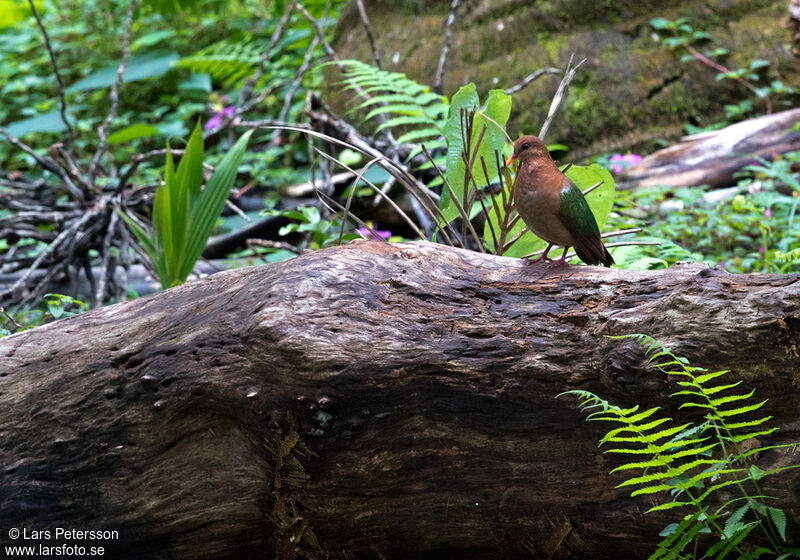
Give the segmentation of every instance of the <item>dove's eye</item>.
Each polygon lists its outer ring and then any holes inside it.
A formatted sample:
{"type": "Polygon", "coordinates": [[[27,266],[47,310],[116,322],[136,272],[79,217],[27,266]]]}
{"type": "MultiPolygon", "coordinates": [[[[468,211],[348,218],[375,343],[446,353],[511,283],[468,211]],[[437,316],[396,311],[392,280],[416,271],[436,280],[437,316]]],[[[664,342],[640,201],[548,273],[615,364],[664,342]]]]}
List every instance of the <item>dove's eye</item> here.
{"type": "Polygon", "coordinates": [[[526,150],[530,147],[530,143],[528,143],[526,142],[521,145],[522,150],[526,150]]]}

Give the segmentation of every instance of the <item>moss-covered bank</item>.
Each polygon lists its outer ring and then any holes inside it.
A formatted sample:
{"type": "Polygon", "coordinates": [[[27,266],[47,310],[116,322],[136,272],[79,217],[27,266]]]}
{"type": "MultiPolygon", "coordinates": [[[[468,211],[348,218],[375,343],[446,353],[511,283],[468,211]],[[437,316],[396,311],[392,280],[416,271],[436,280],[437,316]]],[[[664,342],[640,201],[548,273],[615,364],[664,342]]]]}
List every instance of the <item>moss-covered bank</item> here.
{"type": "MultiPolygon", "coordinates": [[[[792,55],[786,2],[771,0],[715,0],[693,1],[661,0],[550,0],[533,2],[521,0],[464,0],[458,13],[445,78],[445,93],[450,95],[462,84],[473,80],[483,92],[495,87],[509,87],[542,66],[564,66],[571,53],[588,59],[579,72],[548,140],[566,142],[578,156],[631,147],[646,149],[659,139],[673,139],[681,134],[684,123],[703,125],[724,119],[724,106],[750,97],[748,90],[728,80],[716,81],[716,72],[697,62],[681,63],[676,55],[659,46],[648,23],[652,17],[688,17],[695,29],[706,31],[731,52],[724,62],[731,68],[744,66],[757,57],[772,61],[768,76],[782,79],[788,85],[800,83],[800,61],[792,55]]],[[[444,36],[443,28],[450,1],[410,0],[366,0],[366,6],[386,69],[401,71],[420,82],[432,84],[444,36]]],[[[551,75],[542,78],[515,96],[510,129],[513,133],[537,132],[559,80],[551,75]]],[[[349,6],[338,25],[335,45],[341,56],[371,61],[371,54],[355,6],[349,6]]]]}

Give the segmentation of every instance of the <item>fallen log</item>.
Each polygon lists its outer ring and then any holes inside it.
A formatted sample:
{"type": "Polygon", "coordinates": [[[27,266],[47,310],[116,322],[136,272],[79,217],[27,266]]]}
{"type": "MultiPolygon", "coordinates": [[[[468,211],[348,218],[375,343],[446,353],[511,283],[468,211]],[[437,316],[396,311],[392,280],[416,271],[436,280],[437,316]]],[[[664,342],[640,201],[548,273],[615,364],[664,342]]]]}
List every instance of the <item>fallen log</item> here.
{"type": "MultiPolygon", "coordinates": [[[[631,271],[580,266],[539,265],[421,242],[392,245],[366,241],[309,253],[279,264],[227,271],[152,296],[99,309],[0,340],[0,543],[10,544],[9,528],[45,531],[55,528],[118,531],[95,541],[112,558],[582,558],[641,558],[652,552],[660,530],[675,517],[642,514],[652,501],[632,498],[609,471],[619,463],[596,448],[603,427],[585,421],[571,400],[553,396],[574,387],[592,390],[624,405],[657,403],[677,418],[687,417],[664,398],[672,390],[661,375],[645,366],[638,346],[605,337],[640,331],[654,336],[705,368],[730,368],[762,397],[780,430],[761,443],[799,440],[800,278],[796,275],[733,275],[701,265],[683,265],[660,271],[631,271]]],[[[792,470],[767,480],[766,492],[788,511],[790,534],[797,534],[800,494],[800,472],[792,470]]],[[[791,447],[764,456],[765,466],[798,462],[791,447]]]]}
{"type": "Polygon", "coordinates": [[[800,107],[790,110],[743,121],[721,129],[685,137],[681,143],[658,151],[646,157],[636,165],[621,172],[618,176],[617,185],[626,189],[661,186],[675,187],[708,185],[714,187],[726,187],[736,184],[734,174],[755,161],[756,157],[771,159],[775,155],[800,150],[800,131],[794,128],[800,120],[800,107]]]}

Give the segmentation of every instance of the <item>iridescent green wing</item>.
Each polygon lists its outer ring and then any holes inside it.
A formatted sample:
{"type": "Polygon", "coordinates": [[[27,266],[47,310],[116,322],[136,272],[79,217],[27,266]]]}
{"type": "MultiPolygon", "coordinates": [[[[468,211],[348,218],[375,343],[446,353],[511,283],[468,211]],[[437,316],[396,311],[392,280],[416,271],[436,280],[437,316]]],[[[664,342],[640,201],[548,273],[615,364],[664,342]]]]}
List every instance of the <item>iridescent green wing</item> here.
{"type": "Polygon", "coordinates": [[[607,266],[613,265],[613,260],[603,245],[596,220],[580,189],[564,176],[564,186],[561,191],[560,200],[559,218],[574,238],[574,248],[577,255],[583,262],[593,265],[601,263],[607,266]]]}
{"type": "Polygon", "coordinates": [[[590,236],[599,236],[599,229],[594,216],[580,189],[565,176],[565,184],[561,191],[559,217],[563,223],[574,237],[579,238],[590,236]]]}

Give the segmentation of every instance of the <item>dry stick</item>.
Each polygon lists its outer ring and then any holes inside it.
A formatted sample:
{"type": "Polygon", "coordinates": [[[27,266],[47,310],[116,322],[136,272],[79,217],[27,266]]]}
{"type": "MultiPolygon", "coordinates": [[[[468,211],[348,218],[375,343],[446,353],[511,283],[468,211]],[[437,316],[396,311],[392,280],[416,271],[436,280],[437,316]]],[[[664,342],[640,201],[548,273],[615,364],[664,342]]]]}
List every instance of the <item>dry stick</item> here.
{"type": "Polygon", "coordinates": [[[0,135],[3,135],[10,143],[30,156],[42,167],[58,176],[63,181],[68,192],[79,201],[85,201],[84,193],[74,184],[68,173],[59,166],[56,162],[51,159],[37,155],[34,150],[10,134],[4,129],[0,127],[0,135]]]}
{"type": "Polygon", "coordinates": [[[573,79],[577,70],[587,59],[583,59],[575,66],[571,67],[574,54],[570,56],[563,78],[558,87],[555,95],[552,101],[545,121],[539,133],[539,138],[543,140],[549,128],[553,118],[557,110],[564,98],[567,92],[570,83],[573,79]]]}
{"type": "Polygon", "coordinates": [[[102,306],[103,297],[105,294],[109,265],[112,255],[110,248],[112,239],[114,236],[118,219],[118,213],[112,209],[106,233],[103,240],[102,249],[103,260],[102,261],[99,277],[94,295],[94,307],[98,307],[102,306]]]}
{"type": "Polygon", "coordinates": [[[68,130],[68,136],[66,141],[66,145],[70,145],[74,137],[74,132],[72,127],[67,118],[66,113],[65,87],[57,63],[54,51],[53,51],[49,36],[38,12],[34,0],[28,0],[32,12],[42,33],[45,43],[57,81],[60,101],[60,111],[61,117],[68,130]]]}
{"type": "MultiPolygon", "coordinates": [[[[361,138],[352,126],[331,116],[326,116],[335,126],[338,130],[343,131],[351,141],[347,142],[316,131],[295,126],[282,126],[283,129],[304,132],[309,138],[313,136],[350,149],[371,157],[380,157],[385,164],[381,166],[404,185],[408,192],[420,202],[419,210],[423,210],[430,215],[430,210],[419,198],[419,193],[423,192],[430,199],[430,194],[425,186],[409,172],[407,167],[395,160],[388,157],[361,138]]],[[[313,154],[313,150],[308,153],[313,154]]]]}
{"type": "MultiPolygon", "coordinates": [[[[478,199],[481,205],[485,220],[485,222],[488,226],[490,231],[493,243],[493,247],[497,250],[498,246],[497,238],[489,214],[482,197],[478,195],[478,199]]],[[[490,182],[487,167],[485,163],[485,158],[481,155],[480,160],[481,164],[487,184],[487,189],[490,182]]],[[[495,210],[496,216],[500,217],[496,204],[494,204],[494,199],[490,190],[490,197],[492,198],[493,204],[495,210]]]]}
{"type": "MultiPolygon", "coordinates": [[[[345,72],[345,68],[336,52],[324,36],[324,31],[319,23],[308,11],[301,3],[298,8],[304,16],[314,28],[326,52],[336,64],[340,71],[345,72]]],[[[358,84],[354,84],[353,91],[366,101],[373,98],[362,88],[358,84]]],[[[386,128],[381,131],[381,133],[391,145],[395,145],[395,141],[394,137],[389,129],[386,128]]],[[[385,114],[381,114],[377,116],[379,122],[384,123],[387,119],[385,114]]]]}
{"type": "MultiPolygon", "coordinates": [[[[390,192],[396,181],[394,177],[389,177],[381,188],[381,190],[384,194],[388,194],[390,192]]],[[[375,207],[380,203],[380,197],[376,195],[373,199],[372,206],[375,207]]]]}
{"type": "Polygon", "coordinates": [[[630,228],[623,230],[617,230],[610,232],[601,234],[601,238],[605,238],[622,235],[635,233],[639,233],[643,231],[643,228],[630,228]]]}
{"type": "Polygon", "coordinates": [[[15,330],[20,330],[25,328],[22,324],[18,323],[13,316],[6,311],[1,305],[0,307],[0,314],[5,316],[15,327],[15,330]]]}
{"type": "Polygon", "coordinates": [[[19,287],[25,283],[39,265],[54,252],[58,249],[62,242],[71,236],[92,218],[104,208],[106,204],[105,199],[101,199],[97,207],[86,211],[82,217],[74,222],[71,226],[63,231],[40,253],[29,267],[12,286],[0,293],[0,300],[16,291],[19,287]]]}
{"type": "Polygon", "coordinates": [[[581,193],[585,196],[602,185],[605,182],[601,180],[588,188],[585,190],[581,193]]]}
{"type": "Polygon", "coordinates": [[[552,67],[546,67],[537,70],[525,77],[522,81],[515,85],[505,89],[504,92],[508,95],[512,95],[520,91],[534,81],[546,74],[560,75],[562,73],[560,69],[552,67]]]}
{"type": "MultiPolygon", "coordinates": [[[[425,240],[426,238],[424,234],[410,218],[387,195],[383,195],[384,198],[392,207],[408,224],[415,232],[421,240],[425,240]]],[[[340,166],[349,172],[356,173],[354,170],[345,164],[319,149],[315,147],[315,151],[324,158],[340,166]]],[[[381,193],[380,189],[368,180],[363,179],[365,183],[377,193],[381,193]]],[[[345,210],[342,206],[343,212],[345,210]]]]}
{"type": "MultiPolygon", "coordinates": [[[[131,159],[130,165],[121,175],[115,191],[117,194],[122,191],[141,162],[152,157],[161,156],[165,156],[169,149],[157,149],[151,151],[135,155],[131,159]]],[[[169,150],[173,155],[182,155],[185,151],[182,149],[174,149],[170,148],[169,150]]]]}
{"type": "MultiPolygon", "coordinates": [[[[356,0],[356,4],[360,15],[361,21],[364,26],[375,64],[377,68],[382,69],[382,65],[371,28],[370,22],[368,17],[362,0],[356,0]]],[[[457,4],[458,0],[454,0],[457,4]]]]}
{"type": "Polygon", "coordinates": [[[126,18],[123,40],[123,44],[122,59],[117,69],[116,79],[113,85],[110,93],[111,105],[108,115],[102,124],[98,132],[100,140],[100,144],[92,159],[88,175],[88,183],[92,185],[101,159],[106,154],[107,148],[107,135],[108,129],[116,115],[119,102],[119,91],[122,83],[124,71],[127,66],[130,53],[130,37],[136,0],[131,0],[126,18]]]}
{"type": "Polygon", "coordinates": [[[69,151],[65,148],[65,144],[58,143],[51,146],[50,150],[54,150],[63,160],[64,164],[59,163],[70,177],[77,185],[81,185],[87,193],[91,192],[91,187],[82,177],[81,172],[78,168],[69,151]]]}
{"type": "MultiPolygon", "coordinates": [[[[463,205],[466,210],[468,206],[471,210],[473,200],[471,195],[473,191],[469,188],[470,180],[474,188],[474,192],[477,197],[478,187],[472,171],[474,165],[483,139],[487,130],[487,127],[484,123],[474,148],[470,157],[468,158],[466,152],[462,149],[462,159],[465,164],[465,181],[463,193],[463,205]]],[[[473,234],[481,253],[485,252],[481,239],[477,236],[469,218],[468,212],[465,217],[462,215],[462,221],[466,222],[463,227],[468,227],[473,234]]],[[[466,237],[466,231],[462,234],[466,237]]]]}
{"type": "MultiPolygon", "coordinates": [[[[305,54],[301,65],[296,72],[291,84],[284,97],[284,102],[278,117],[278,121],[286,121],[291,107],[294,96],[301,85],[304,77],[310,67],[312,58],[320,41],[320,35],[315,35],[308,48],[305,54]]],[[[269,145],[271,148],[278,144],[280,133],[280,129],[276,129],[273,133],[269,145]]],[[[325,15],[322,17],[327,17],[332,2],[328,0],[325,7],[325,15]]]]}
{"type": "Polygon", "coordinates": [[[254,87],[265,71],[266,63],[270,57],[272,49],[275,47],[284,34],[287,25],[296,5],[296,0],[292,0],[280,20],[278,26],[274,32],[267,47],[260,57],[256,72],[247,80],[240,93],[239,100],[239,109],[235,112],[239,114],[243,113],[252,107],[246,107],[247,100],[251,94],[254,87]]]}
{"type": "MultiPolygon", "coordinates": [[[[343,212],[344,208],[338,202],[321,191],[317,191],[318,199],[333,213],[337,213],[333,206],[337,207],[339,212],[343,212]]],[[[388,241],[384,239],[368,224],[359,218],[355,214],[351,214],[352,219],[356,221],[360,226],[368,230],[373,237],[373,239],[388,244],[388,241]]],[[[364,239],[368,239],[366,237],[359,233],[364,239]]]]}
{"type": "MultiPolygon", "coordinates": [[[[342,217],[341,225],[337,243],[337,245],[341,245],[347,218],[350,213],[350,207],[356,191],[356,189],[364,174],[373,164],[379,161],[379,158],[373,158],[360,170],[359,170],[357,175],[354,179],[346,201],[344,213],[342,217]]],[[[383,193],[382,188],[380,193],[383,193]]]]}
{"type": "MultiPolygon", "coordinates": [[[[685,45],[686,50],[704,64],[722,73],[727,74],[731,73],[730,69],[718,63],[702,54],[693,47],[689,45],[685,45]]],[[[756,95],[760,97],[757,93],[754,85],[740,76],[733,78],[739,82],[756,95]]],[[[772,114],[772,106],[768,97],[763,97],[765,105],[765,111],[767,115],[772,114]]]]}
{"type": "Polygon", "coordinates": [[[452,41],[452,27],[454,23],[457,9],[459,4],[459,0],[452,0],[449,13],[445,25],[445,31],[444,42],[437,67],[433,89],[436,94],[443,95],[443,84],[446,61],[452,41]]]}
{"type": "MultiPolygon", "coordinates": [[[[430,195],[430,190],[426,188],[423,188],[422,192],[425,193],[438,214],[437,219],[437,226],[439,230],[444,236],[450,246],[455,246],[445,230],[448,226],[452,232],[454,237],[459,243],[461,248],[465,248],[464,241],[459,235],[453,224],[445,218],[443,213],[437,204],[433,202],[433,200],[430,195]],[[439,226],[438,220],[441,220],[446,226],[439,226]]],[[[434,164],[433,167],[441,178],[443,184],[447,184],[447,179],[441,169],[434,164]]],[[[425,145],[423,143],[421,147],[425,156],[427,157],[430,162],[433,162],[433,157],[425,145]]]]}
{"type": "Polygon", "coordinates": [[[239,207],[234,204],[227,198],[224,205],[227,207],[238,216],[244,220],[249,223],[253,220],[243,212],[239,207]]]}

